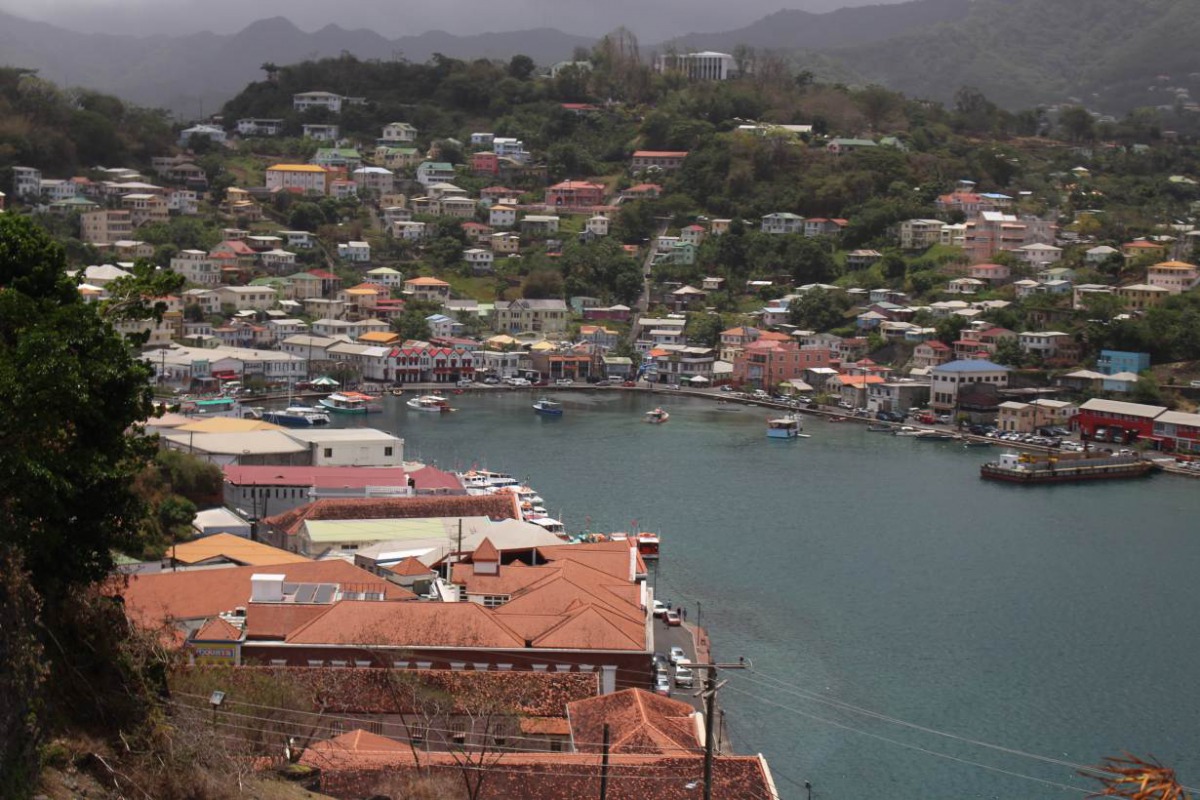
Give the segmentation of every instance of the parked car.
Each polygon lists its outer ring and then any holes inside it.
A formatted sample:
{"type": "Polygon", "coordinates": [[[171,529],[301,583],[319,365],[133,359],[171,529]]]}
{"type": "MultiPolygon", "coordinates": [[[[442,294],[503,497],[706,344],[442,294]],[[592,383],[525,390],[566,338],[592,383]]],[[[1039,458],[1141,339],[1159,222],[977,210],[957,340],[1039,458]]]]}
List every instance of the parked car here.
{"type": "Polygon", "coordinates": [[[666,624],[673,627],[682,625],[682,619],[678,611],[671,610],[666,613],[665,618],[666,624]]]}
{"type": "Polygon", "coordinates": [[[464,378],[460,379],[456,382],[456,386],[460,388],[464,388],[472,386],[474,384],[474,380],[464,378]]]}
{"type": "Polygon", "coordinates": [[[498,377],[494,376],[488,376],[483,379],[484,383],[488,385],[497,385],[501,383],[501,381],[498,377]]]}
{"type": "Polygon", "coordinates": [[[675,666],[675,685],[681,687],[692,687],[694,684],[694,678],[692,670],[690,668],[690,661],[685,660],[675,666]]]}
{"type": "Polygon", "coordinates": [[[665,674],[658,674],[656,676],[654,689],[656,694],[669,697],[672,693],[671,682],[670,678],[665,674]]]}
{"type": "Polygon", "coordinates": [[[678,646],[671,646],[669,653],[669,660],[672,665],[677,665],[679,662],[688,660],[687,659],[686,653],[682,647],[678,646]]]}
{"type": "Polygon", "coordinates": [[[653,657],[656,671],[660,671],[665,670],[669,664],[668,657],[659,652],[655,652],[653,657]]]}
{"type": "Polygon", "coordinates": [[[653,605],[653,615],[656,617],[665,617],[670,610],[670,606],[658,600],[654,600],[653,605]]]}

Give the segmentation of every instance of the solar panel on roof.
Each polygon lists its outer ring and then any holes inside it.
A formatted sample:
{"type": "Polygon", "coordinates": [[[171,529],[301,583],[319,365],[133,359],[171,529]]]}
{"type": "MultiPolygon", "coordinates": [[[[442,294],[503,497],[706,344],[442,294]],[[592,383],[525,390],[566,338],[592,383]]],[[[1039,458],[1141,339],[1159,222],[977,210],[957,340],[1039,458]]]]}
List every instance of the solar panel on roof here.
{"type": "Polygon", "coordinates": [[[300,584],[296,583],[289,583],[285,582],[282,587],[282,591],[284,595],[290,595],[295,593],[297,589],[300,584]]]}
{"type": "Polygon", "coordinates": [[[300,585],[295,596],[294,602],[299,603],[310,603],[317,590],[316,586],[310,584],[300,585]]]}
{"type": "Polygon", "coordinates": [[[326,604],[331,602],[335,593],[336,587],[328,584],[324,584],[317,587],[313,602],[320,604],[326,604]]]}

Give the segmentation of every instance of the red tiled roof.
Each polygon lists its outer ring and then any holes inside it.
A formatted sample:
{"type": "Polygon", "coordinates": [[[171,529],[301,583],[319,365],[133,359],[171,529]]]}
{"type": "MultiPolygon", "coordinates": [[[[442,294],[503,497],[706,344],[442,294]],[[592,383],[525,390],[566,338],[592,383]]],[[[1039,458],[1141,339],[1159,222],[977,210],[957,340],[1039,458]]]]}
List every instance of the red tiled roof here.
{"type": "Polygon", "coordinates": [[[485,537],[476,548],[472,555],[472,559],[474,563],[487,562],[498,562],[500,557],[499,552],[492,543],[489,538],[485,537]]]}
{"type": "Polygon", "coordinates": [[[520,723],[521,734],[532,735],[557,735],[566,736],[570,734],[570,723],[564,718],[545,717],[541,718],[521,718],[520,723]]]}
{"type": "Polygon", "coordinates": [[[409,557],[387,569],[392,573],[399,576],[409,576],[428,575],[434,571],[414,557],[409,557]]]}
{"type": "Polygon", "coordinates": [[[315,756],[334,755],[343,753],[354,754],[362,753],[375,755],[401,752],[410,749],[410,745],[359,729],[357,729],[331,739],[317,742],[311,745],[307,751],[315,756]]]}
{"type": "Polygon", "coordinates": [[[601,745],[605,723],[610,728],[611,753],[660,754],[676,754],[688,749],[700,752],[702,748],[698,735],[693,707],[686,703],[656,695],[642,689],[634,688],[571,703],[566,707],[573,739],[579,752],[602,752],[601,745]]]}
{"type": "Polygon", "coordinates": [[[324,280],[340,280],[338,276],[326,270],[319,269],[308,270],[308,274],[324,280]]]}
{"type": "Polygon", "coordinates": [[[281,603],[251,603],[247,605],[246,630],[248,640],[282,640],[291,631],[308,622],[328,610],[328,605],[281,603]]]}
{"type": "Polygon", "coordinates": [[[252,575],[269,571],[274,574],[284,574],[287,581],[301,583],[331,583],[358,590],[365,586],[384,592],[389,600],[411,599],[415,595],[343,560],[334,560],[185,571],[140,574],[129,577],[124,586],[118,584],[113,587],[113,593],[123,596],[127,615],[136,623],[148,627],[156,627],[165,621],[210,618],[250,604],[252,575]]]}
{"type": "Polygon", "coordinates": [[[476,603],[387,603],[367,601],[342,601],[332,605],[324,614],[291,632],[285,640],[290,644],[343,644],[403,647],[462,647],[512,649],[525,647],[525,640],[499,620],[491,611],[476,603]]]}
{"type": "Polygon", "coordinates": [[[243,635],[242,631],[220,617],[214,617],[204,624],[191,638],[196,641],[224,641],[233,642],[241,640],[243,635]]]}
{"type": "Polygon", "coordinates": [[[408,474],[415,484],[415,488],[420,492],[440,490],[462,491],[462,482],[452,473],[446,472],[431,466],[426,466],[408,474]]]}
{"type": "MultiPolygon", "coordinates": [[[[594,797],[599,783],[602,755],[593,753],[503,753],[491,764],[487,780],[481,784],[477,800],[559,800],[594,797]]],[[[639,755],[615,753],[608,758],[608,800],[697,800],[704,773],[704,756],[639,755]]],[[[345,773],[348,784],[358,789],[369,771],[378,771],[379,776],[446,775],[451,780],[461,780],[461,757],[445,752],[420,753],[419,762],[409,748],[396,753],[315,753],[306,750],[299,763],[321,768],[321,791],[336,793],[340,775],[345,773]]],[[[712,763],[712,800],[769,800],[779,797],[764,760],[758,756],[717,756],[712,763]]]]}
{"type": "Polygon", "coordinates": [[[337,520],[392,519],[483,516],[493,519],[519,519],[521,515],[514,495],[490,495],[470,496],[456,495],[420,496],[380,498],[322,499],[263,520],[264,524],[289,536],[296,535],[306,520],[337,520]]]}

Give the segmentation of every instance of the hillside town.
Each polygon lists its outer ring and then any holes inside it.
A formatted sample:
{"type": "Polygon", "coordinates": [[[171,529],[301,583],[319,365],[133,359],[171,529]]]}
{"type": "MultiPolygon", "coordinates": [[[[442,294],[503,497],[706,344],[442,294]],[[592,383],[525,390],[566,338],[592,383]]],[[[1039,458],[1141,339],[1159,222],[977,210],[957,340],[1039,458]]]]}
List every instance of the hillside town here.
{"type": "MultiPolygon", "coordinates": [[[[336,81],[305,85],[275,117],[214,115],[176,126],[174,144],[142,162],[68,170],[13,164],[0,213],[34,219],[60,242],[77,295],[103,315],[126,305],[130,286],[165,275],[177,288],[111,320],[148,369],[158,412],[138,426],[162,459],[206,471],[218,485],[158,552],[125,553],[108,589],[133,627],[174,653],[169,706],[184,728],[221,730],[265,768],[345,800],[386,794],[395,782],[446,779],[476,798],[581,796],[599,782],[615,798],[781,798],[765,756],[736,753],[715,700],[721,664],[700,621],[656,593],[658,536],[639,530],[568,531],[531,487],[499,471],[449,470],[412,458],[396,431],[328,425],[330,415],[375,411],[383,399],[445,412],[452,393],[651,392],[901,426],[909,423],[1061,453],[1089,447],[1165,458],[1180,475],[1200,476],[1200,205],[1199,175],[1154,175],[1173,204],[1141,218],[1103,209],[1109,170],[1143,174],[1177,142],[1104,140],[1096,118],[1087,141],[1050,135],[1068,110],[1055,109],[1019,152],[1023,175],[1006,159],[975,174],[895,165],[922,160],[898,105],[832,126],[827,115],[780,123],[744,118],[686,135],[656,132],[656,108],[599,96],[542,103],[538,114],[574,134],[527,142],[506,110],[489,129],[425,129],[417,112],[361,132],[380,99],[329,91],[336,81]],[[884,192],[843,185],[804,195],[772,190],[743,205],[698,190],[718,178],[730,197],[767,183],[771,167],[878,176],[897,200],[885,210],[871,203],[884,192]],[[609,129],[629,135],[602,157],[585,153],[609,129]]],[[[734,55],[703,51],[660,57],[653,74],[707,98],[741,75],[734,55]]],[[[585,81],[594,65],[567,61],[519,81],[585,81]]]]}

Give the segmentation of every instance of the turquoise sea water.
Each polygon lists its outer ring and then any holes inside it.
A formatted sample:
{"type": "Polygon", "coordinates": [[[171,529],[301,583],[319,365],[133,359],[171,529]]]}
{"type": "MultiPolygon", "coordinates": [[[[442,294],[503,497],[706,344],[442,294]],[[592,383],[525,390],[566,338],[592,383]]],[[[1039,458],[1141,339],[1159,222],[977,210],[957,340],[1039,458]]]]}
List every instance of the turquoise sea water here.
{"type": "Polygon", "coordinates": [[[570,529],[627,530],[633,521],[664,536],[658,591],[708,627],[720,660],[748,657],[756,670],[729,674],[721,696],[729,731],[740,752],[764,752],[785,798],[804,798],[799,782],[811,780],[816,798],[1082,798],[1083,792],[1016,777],[1010,772],[1084,790],[1094,788],[1071,768],[981,747],[962,739],[980,740],[1069,762],[1089,764],[1122,751],[1154,755],[1178,769],[1186,783],[1200,785],[1200,686],[1195,679],[1200,623],[1193,587],[1200,568],[1200,482],[1160,475],[1143,481],[1051,487],[1020,487],[980,482],[977,466],[995,453],[866,432],[862,426],[805,418],[809,440],[767,440],[763,408],[727,413],[704,401],[616,392],[559,393],[567,413],[559,419],[536,416],[525,391],[454,396],[459,413],[439,416],[407,410],[402,399],[388,398],[385,414],[336,422],[390,429],[406,439],[406,454],[448,469],[477,465],[513,473],[531,483],[570,529]],[[832,700],[963,738],[949,738],[833,705],[832,700]],[[673,415],[665,426],[645,425],[641,414],[660,403],[673,415]]]}

